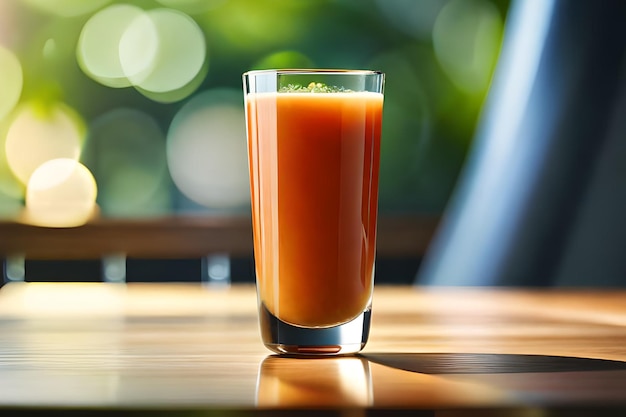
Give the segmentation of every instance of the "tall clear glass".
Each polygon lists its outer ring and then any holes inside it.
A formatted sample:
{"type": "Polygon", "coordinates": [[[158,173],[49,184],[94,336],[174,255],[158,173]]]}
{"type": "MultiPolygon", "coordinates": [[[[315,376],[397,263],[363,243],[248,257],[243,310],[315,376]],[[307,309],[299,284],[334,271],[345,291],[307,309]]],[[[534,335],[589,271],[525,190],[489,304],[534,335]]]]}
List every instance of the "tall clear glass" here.
{"type": "Polygon", "coordinates": [[[264,70],[243,73],[247,128],[257,289],[262,340],[269,349],[278,353],[298,355],[332,355],[359,352],[365,345],[369,335],[376,243],[380,143],[382,119],[384,74],[374,71],[350,70],[264,70]]]}

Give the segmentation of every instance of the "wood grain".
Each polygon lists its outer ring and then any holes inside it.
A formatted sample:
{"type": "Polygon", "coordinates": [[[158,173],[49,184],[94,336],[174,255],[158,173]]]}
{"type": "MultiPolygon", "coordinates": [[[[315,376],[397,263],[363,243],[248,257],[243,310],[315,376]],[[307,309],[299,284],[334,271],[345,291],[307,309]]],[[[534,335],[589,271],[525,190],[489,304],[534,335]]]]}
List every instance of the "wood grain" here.
{"type": "Polygon", "coordinates": [[[272,356],[261,344],[258,334],[254,286],[244,285],[222,288],[188,284],[78,284],[12,283],[0,289],[0,411],[75,410],[91,411],[166,410],[236,411],[247,414],[285,410],[349,410],[356,415],[414,410],[456,415],[463,411],[485,415],[531,415],[562,415],[586,410],[595,415],[626,412],[626,291],[536,290],[403,287],[380,286],[375,289],[371,339],[361,355],[329,359],[301,359],[272,356]]]}

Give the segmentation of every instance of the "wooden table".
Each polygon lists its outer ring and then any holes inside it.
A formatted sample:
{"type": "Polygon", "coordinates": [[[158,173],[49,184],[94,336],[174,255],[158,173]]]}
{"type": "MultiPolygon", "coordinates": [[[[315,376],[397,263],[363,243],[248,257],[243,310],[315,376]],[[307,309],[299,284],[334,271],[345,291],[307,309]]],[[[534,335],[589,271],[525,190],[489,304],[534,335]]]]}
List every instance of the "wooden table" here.
{"type": "Polygon", "coordinates": [[[541,416],[564,415],[626,415],[626,291],[451,289],[376,287],[373,318],[370,342],[360,356],[325,359],[297,359],[272,356],[260,343],[256,318],[256,300],[253,286],[213,287],[188,284],[74,284],[14,283],[0,289],[0,415],[106,415],[122,412],[126,415],[339,415],[486,415],[541,416]]]}

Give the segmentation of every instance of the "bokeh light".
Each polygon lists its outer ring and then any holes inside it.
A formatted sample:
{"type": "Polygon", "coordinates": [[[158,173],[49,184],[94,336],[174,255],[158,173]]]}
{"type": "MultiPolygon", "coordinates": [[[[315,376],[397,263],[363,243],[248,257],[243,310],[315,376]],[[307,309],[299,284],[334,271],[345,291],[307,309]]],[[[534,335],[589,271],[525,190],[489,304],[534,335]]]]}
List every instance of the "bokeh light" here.
{"type": "Polygon", "coordinates": [[[148,11],[133,20],[120,39],[119,49],[121,66],[127,76],[133,84],[144,90],[157,93],[177,90],[191,82],[202,69],[206,56],[206,44],[203,32],[193,19],[181,12],[175,10],[162,8],[148,11]],[[138,54],[142,49],[147,52],[138,54]]]}
{"type": "Polygon", "coordinates": [[[486,0],[451,0],[440,12],[435,23],[433,31],[433,43],[435,52],[443,68],[458,88],[471,93],[482,93],[487,89],[498,54],[503,27],[503,22],[498,10],[492,3],[486,0]]]}
{"type": "Polygon", "coordinates": [[[21,94],[23,83],[23,77],[22,68],[20,62],[13,52],[5,48],[0,45],[0,122],[10,113],[17,103],[21,94]]]}
{"type": "MultiPolygon", "coordinates": [[[[95,14],[86,22],[81,31],[77,46],[77,60],[82,70],[93,79],[104,85],[117,88],[130,86],[131,84],[120,62],[120,40],[132,22],[144,15],[144,11],[138,7],[127,4],[117,4],[108,7],[95,14]]],[[[156,53],[156,47],[154,43],[148,45],[144,42],[140,44],[129,44],[126,48],[133,48],[126,53],[134,55],[141,65],[145,65],[153,60],[156,53]]]]}
{"type": "Polygon", "coordinates": [[[6,157],[6,135],[8,128],[8,122],[0,122],[0,205],[3,205],[2,213],[10,212],[15,214],[14,210],[16,205],[21,206],[24,195],[25,187],[14,175],[9,166],[6,157]]]}
{"type": "Polygon", "coordinates": [[[48,104],[37,101],[31,101],[17,108],[15,118],[11,122],[7,132],[5,145],[7,162],[11,170],[23,184],[27,184],[31,175],[40,165],[49,160],[59,158],[69,158],[78,160],[84,139],[85,128],[78,114],[71,108],[61,103],[48,104]]]}
{"type": "Polygon", "coordinates": [[[49,38],[44,44],[42,51],[42,54],[45,59],[53,59],[57,53],[58,49],[57,41],[53,38],[49,38]]]}
{"type": "Polygon", "coordinates": [[[174,182],[183,194],[193,201],[209,208],[224,209],[240,208],[249,204],[250,199],[248,181],[247,154],[245,124],[241,91],[232,89],[208,90],[194,97],[178,112],[171,124],[167,137],[167,157],[170,173],[174,182]]]}
{"type": "Polygon", "coordinates": [[[110,2],[112,0],[22,0],[28,5],[40,11],[51,14],[63,17],[73,17],[83,15],[94,11],[110,2]]]}
{"type": "Polygon", "coordinates": [[[131,84],[136,84],[145,80],[153,70],[155,66],[155,60],[157,59],[160,39],[154,22],[143,9],[140,14],[132,19],[124,30],[119,40],[118,49],[119,60],[123,73],[129,80],[131,84]]]}
{"type": "Polygon", "coordinates": [[[81,31],[76,50],[77,60],[83,72],[96,81],[108,87],[120,88],[134,86],[141,94],[157,102],[168,103],[181,100],[194,93],[204,80],[208,71],[207,49],[203,31],[191,17],[178,10],[162,8],[145,11],[137,6],[126,4],[115,4],[104,9],[95,14],[86,22],[81,31]]]}
{"type": "Polygon", "coordinates": [[[116,217],[133,217],[165,214],[170,208],[170,183],[167,168],[164,133],[154,118],[139,110],[126,108],[119,108],[106,113],[94,120],[90,126],[90,130],[81,159],[92,171],[98,184],[99,192],[98,203],[103,216],[116,217]]]}
{"type": "Polygon", "coordinates": [[[145,89],[139,86],[135,86],[135,88],[139,93],[153,101],[160,103],[171,103],[183,100],[193,94],[203,83],[208,73],[208,61],[205,60],[202,66],[194,78],[190,82],[172,90],[159,92],[151,91],[145,89]]]}
{"type": "Polygon", "coordinates": [[[297,67],[366,68],[381,70],[387,74],[381,160],[380,207],[383,212],[442,212],[469,146],[498,51],[502,27],[510,0],[371,0],[366,4],[359,0],[0,0],[0,198],[1,212],[11,212],[24,203],[27,183],[33,171],[49,159],[66,158],[81,161],[93,174],[98,184],[98,207],[104,217],[132,217],[232,212],[246,214],[249,201],[241,72],[253,69],[297,67]]]}
{"type": "Polygon", "coordinates": [[[29,223],[49,227],[73,227],[81,225],[88,221],[95,214],[97,190],[96,183],[90,171],[82,164],[74,159],[60,158],[47,161],[36,169],[33,173],[28,183],[26,195],[26,203],[25,220],[29,223]]]}

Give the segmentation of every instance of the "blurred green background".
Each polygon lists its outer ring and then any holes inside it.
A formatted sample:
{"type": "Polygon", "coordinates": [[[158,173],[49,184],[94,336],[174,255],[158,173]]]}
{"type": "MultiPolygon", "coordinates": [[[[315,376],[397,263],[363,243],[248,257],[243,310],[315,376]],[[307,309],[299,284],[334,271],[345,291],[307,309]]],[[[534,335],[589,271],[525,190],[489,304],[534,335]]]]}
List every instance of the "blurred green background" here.
{"type": "Polygon", "coordinates": [[[0,144],[0,216],[11,219],[22,211],[29,186],[36,196],[37,186],[28,182],[32,173],[48,160],[61,157],[80,160],[96,179],[100,216],[114,218],[149,218],[157,216],[222,213],[248,213],[249,203],[241,74],[249,69],[299,67],[376,69],[387,73],[381,168],[380,210],[384,213],[440,213],[446,204],[468,149],[498,54],[509,1],[503,0],[127,0],[3,0],[0,4],[0,144]]]}

